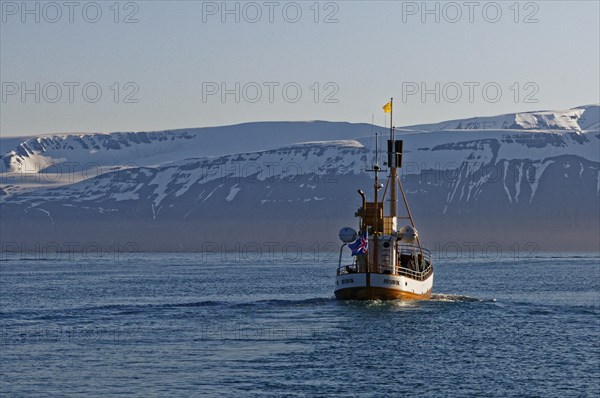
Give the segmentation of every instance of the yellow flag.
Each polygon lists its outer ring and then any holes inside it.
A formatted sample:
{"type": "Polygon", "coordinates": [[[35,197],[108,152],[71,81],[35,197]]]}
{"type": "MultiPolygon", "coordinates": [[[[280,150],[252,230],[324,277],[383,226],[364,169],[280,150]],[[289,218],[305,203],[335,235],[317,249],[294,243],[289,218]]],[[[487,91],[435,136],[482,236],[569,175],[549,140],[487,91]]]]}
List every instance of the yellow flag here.
{"type": "Polygon", "coordinates": [[[392,109],[392,103],[391,101],[389,102],[383,106],[383,109],[384,113],[391,113],[392,109]]]}

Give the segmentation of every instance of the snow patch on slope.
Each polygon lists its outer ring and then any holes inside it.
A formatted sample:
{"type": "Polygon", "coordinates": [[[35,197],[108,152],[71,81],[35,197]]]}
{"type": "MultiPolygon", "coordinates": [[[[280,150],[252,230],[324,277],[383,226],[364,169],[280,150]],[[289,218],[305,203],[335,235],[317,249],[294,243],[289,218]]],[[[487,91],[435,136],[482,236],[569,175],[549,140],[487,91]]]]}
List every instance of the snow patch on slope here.
{"type": "Polygon", "coordinates": [[[241,191],[241,188],[238,187],[238,184],[236,184],[230,188],[230,192],[229,193],[225,199],[226,201],[231,202],[236,196],[239,191],[241,191]]]}

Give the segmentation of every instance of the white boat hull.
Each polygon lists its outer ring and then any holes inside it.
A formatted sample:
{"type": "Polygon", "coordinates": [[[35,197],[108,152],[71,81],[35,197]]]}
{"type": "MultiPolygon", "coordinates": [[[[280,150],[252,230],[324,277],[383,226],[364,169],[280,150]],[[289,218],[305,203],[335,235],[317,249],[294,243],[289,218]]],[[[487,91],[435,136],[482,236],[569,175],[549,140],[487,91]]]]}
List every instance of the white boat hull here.
{"type": "Polygon", "coordinates": [[[342,299],[370,300],[377,299],[396,299],[419,300],[430,299],[433,285],[433,272],[425,280],[418,280],[400,275],[369,273],[350,273],[337,276],[335,294],[337,298],[342,299]]]}

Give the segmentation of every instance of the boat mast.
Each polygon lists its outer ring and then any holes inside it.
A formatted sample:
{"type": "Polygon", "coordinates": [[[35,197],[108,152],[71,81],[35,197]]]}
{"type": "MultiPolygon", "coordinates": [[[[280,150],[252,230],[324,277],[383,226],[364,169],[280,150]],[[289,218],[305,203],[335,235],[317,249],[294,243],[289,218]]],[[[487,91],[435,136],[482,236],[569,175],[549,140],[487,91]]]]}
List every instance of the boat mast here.
{"type": "Polygon", "coordinates": [[[397,168],[394,150],[395,141],[393,123],[393,98],[391,98],[390,103],[391,104],[390,111],[390,139],[388,142],[388,166],[390,170],[390,180],[392,181],[390,195],[390,217],[397,217],[397,199],[396,188],[397,168]]]}
{"type": "MultiPolygon", "coordinates": [[[[416,228],[408,203],[405,192],[397,173],[397,168],[401,167],[402,145],[402,140],[396,141],[395,138],[395,129],[393,126],[393,98],[390,99],[390,140],[388,140],[388,166],[390,170],[389,177],[392,183],[391,185],[390,198],[390,217],[397,217],[397,193],[396,188],[399,187],[406,210],[408,218],[413,228],[416,228]]],[[[419,237],[417,235],[416,239],[419,249],[423,256],[423,251],[419,237]]]]}
{"type": "MultiPolygon", "coordinates": [[[[378,228],[380,223],[379,216],[379,202],[378,195],[379,185],[378,174],[380,170],[379,166],[378,149],[378,133],[376,132],[376,148],[375,164],[373,168],[373,171],[375,175],[374,190],[375,224],[373,227],[373,257],[372,272],[377,272],[378,264],[378,228]]],[[[370,283],[369,279],[369,274],[367,274],[367,279],[369,285],[370,283]]]]}

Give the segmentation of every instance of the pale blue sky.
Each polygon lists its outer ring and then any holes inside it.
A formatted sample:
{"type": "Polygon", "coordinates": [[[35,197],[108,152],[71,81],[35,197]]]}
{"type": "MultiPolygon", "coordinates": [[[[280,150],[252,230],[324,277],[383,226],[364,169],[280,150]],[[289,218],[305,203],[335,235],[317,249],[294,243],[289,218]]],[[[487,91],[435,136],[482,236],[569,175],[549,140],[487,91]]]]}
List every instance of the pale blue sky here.
{"type": "Polygon", "coordinates": [[[262,0],[250,5],[239,1],[240,23],[235,22],[230,14],[221,22],[220,2],[182,1],[141,1],[120,3],[119,23],[114,23],[114,1],[98,2],[102,15],[97,23],[87,22],[95,17],[95,6],[83,0],[74,10],[72,24],[63,2],[58,0],[62,15],[55,23],[56,9],[44,2],[27,2],[33,14],[23,13],[22,2],[2,1],[0,78],[2,86],[0,134],[4,136],[67,132],[152,130],[220,125],[269,120],[321,120],[370,122],[373,113],[377,124],[385,122],[381,107],[391,95],[395,98],[395,125],[407,125],[474,116],[543,109],[564,109],[600,101],[600,10],[598,1],[525,1],[475,2],[472,23],[465,2],[457,1],[463,16],[456,18],[456,8],[447,2],[427,2],[429,8],[439,7],[440,23],[434,22],[435,15],[422,15],[422,2],[320,2],[318,20],[315,24],[315,2],[274,2],[273,22],[269,22],[269,9],[262,0]],[[203,95],[203,91],[224,84],[233,89],[237,81],[240,85],[240,103],[230,93],[223,102],[219,95],[203,95]],[[402,100],[403,90],[426,85],[435,91],[435,82],[439,82],[439,104],[431,93],[423,101],[418,93],[402,100]],[[89,99],[95,96],[95,86],[103,90],[97,103],[86,102],[81,89],[88,82],[89,99]],[[22,85],[39,93],[39,104],[33,93],[21,98],[22,85]],[[250,23],[258,4],[263,14],[258,22],[250,23]],[[69,102],[69,82],[80,84],[74,88],[73,103],[69,102]],[[303,13],[298,22],[290,23],[295,16],[296,3],[303,13]],[[122,23],[125,16],[133,12],[137,23],[122,23]],[[336,103],[326,103],[323,96],[333,92],[336,103]],[[323,18],[332,13],[338,23],[324,23],[323,18]],[[254,103],[256,85],[261,86],[262,96],[254,103]],[[138,103],[125,103],[125,96],[139,89],[131,98],[138,103]],[[297,102],[292,101],[297,86],[303,91],[297,102]],[[489,22],[495,18],[496,3],[502,12],[496,23],[489,22]],[[469,101],[468,82],[477,84],[469,101]],[[273,83],[273,102],[269,102],[269,82],[273,83]],[[497,86],[503,93],[492,103],[497,86]],[[539,22],[523,23],[528,15],[539,22]],[[321,95],[316,103],[314,96],[317,86],[321,95]],[[38,3],[40,23],[34,21],[38,3]],[[457,98],[456,85],[461,87],[462,95],[457,98]],[[482,91],[487,83],[488,102],[482,91]],[[288,97],[284,97],[283,88],[287,83],[288,97]],[[63,87],[59,98],[55,86],[63,87]],[[115,101],[117,82],[120,92],[115,101]],[[518,87],[519,99],[513,98],[518,87]]]}

